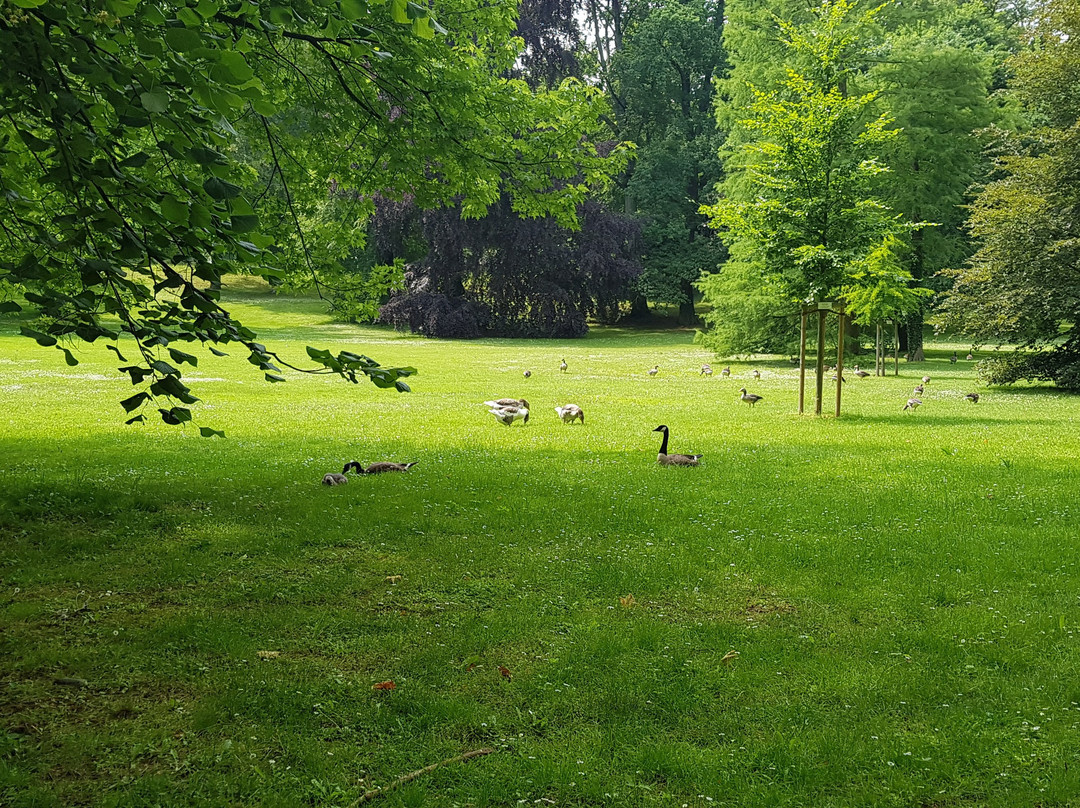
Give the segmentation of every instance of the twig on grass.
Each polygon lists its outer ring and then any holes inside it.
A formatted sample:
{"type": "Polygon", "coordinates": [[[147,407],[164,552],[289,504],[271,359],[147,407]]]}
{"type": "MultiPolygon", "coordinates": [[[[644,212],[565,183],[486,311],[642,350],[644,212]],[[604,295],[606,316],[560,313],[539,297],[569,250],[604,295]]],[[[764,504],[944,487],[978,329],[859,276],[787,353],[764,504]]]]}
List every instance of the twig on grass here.
{"type": "Polygon", "coordinates": [[[386,786],[373,789],[365,792],[353,803],[351,808],[383,795],[396,787],[408,782],[448,764],[467,761],[472,758],[489,754],[496,750],[489,748],[483,748],[476,750],[469,751],[457,756],[449,758],[403,775],[386,786]]]}

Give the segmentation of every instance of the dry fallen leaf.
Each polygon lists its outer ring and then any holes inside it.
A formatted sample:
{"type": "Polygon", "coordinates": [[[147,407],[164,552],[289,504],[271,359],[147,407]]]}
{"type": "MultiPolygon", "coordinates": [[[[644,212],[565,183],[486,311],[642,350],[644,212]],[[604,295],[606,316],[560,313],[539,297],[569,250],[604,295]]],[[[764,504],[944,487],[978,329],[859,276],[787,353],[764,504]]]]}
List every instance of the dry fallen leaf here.
{"type": "Polygon", "coordinates": [[[271,650],[261,650],[257,652],[258,658],[264,660],[275,659],[281,656],[281,651],[271,650]]]}
{"type": "Polygon", "coordinates": [[[636,605],[636,601],[632,593],[620,598],[619,599],[620,604],[625,608],[629,609],[636,605]]]}
{"type": "Polygon", "coordinates": [[[389,681],[380,682],[373,685],[372,689],[377,691],[384,690],[392,690],[396,689],[396,683],[393,681],[387,680],[389,681]]]}
{"type": "Polygon", "coordinates": [[[390,575],[385,577],[385,581],[392,583],[396,583],[402,579],[403,575],[390,575]]]}
{"type": "Polygon", "coordinates": [[[501,665],[497,667],[499,671],[502,676],[507,679],[512,679],[512,674],[510,670],[504,666],[501,665]]]}
{"type": "Polygon", "coordinates": [[[730,650],[721,658],[720,662],[725,665],[728,664],[740,656],[739,652],[734,650],[730,650]]]}

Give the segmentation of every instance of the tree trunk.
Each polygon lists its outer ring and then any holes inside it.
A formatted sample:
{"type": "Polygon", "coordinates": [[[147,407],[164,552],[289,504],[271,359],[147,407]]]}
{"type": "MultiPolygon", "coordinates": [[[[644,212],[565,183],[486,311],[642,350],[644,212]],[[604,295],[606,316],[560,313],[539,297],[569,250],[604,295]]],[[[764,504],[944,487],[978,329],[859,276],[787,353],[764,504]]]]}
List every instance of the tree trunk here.
{"type": "Polygon", "coordinates": [[[907,342],[908,350],[907,354],[909,362],[921,362],[925,361],[923,346],[923,313],[920,311],[909,315],[904,330],[907,336],[907,342]]]}
{"type": "Polygon", "coordinates": [[[681,284],[683,294],[686,298],[679,306],[678,323],[683,326],[693,326],[697,324],[697,319],[694,307],[694,290],[690,281],[683,281],[681,284]]]}
{"type": "Polygon", "coordinates": [[[647,320],[652,316],[649,308],[647,299],[644,294],[635,294],[631,300],[631,310],[629,315],[629,319],[637,321],[642,321],[647,320]]]}

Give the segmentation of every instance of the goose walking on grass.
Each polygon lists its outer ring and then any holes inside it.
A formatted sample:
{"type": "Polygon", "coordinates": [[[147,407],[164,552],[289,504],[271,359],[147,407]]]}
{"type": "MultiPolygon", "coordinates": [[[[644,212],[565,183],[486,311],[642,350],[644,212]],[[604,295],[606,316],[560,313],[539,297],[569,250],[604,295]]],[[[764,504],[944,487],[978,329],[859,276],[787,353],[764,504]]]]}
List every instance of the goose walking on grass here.
{"type": "Polygon", "coordinates": [[[965,399],[969,400],[973,403],[978,403],[980,398],[980,394],[976,392],[973,392],[965,395],[965,399]]]}
{"type": "Polygon", "coordinates": [[[568,366],[564,357],[561,361],[559,368],[561,372],[567,372],[568,366]]]}
{"type": "Polygon", "coordinates": [[[746,388],[741,388],[740,392],[741,394],[741,400],[748,403],[751,407],[755,406],[757,402],[763,400],[764,397],[756,394],[748,393],[746,388]]]}
{"type": "Polygon", "coordinates": [[[760,380],[761,376],[761,374],[759,370],[755,369],[752,373],[753,378],[756,380],[760,380]]]}
{"type": "Polygon", "coordinates": [[[658,373],[659,365],[655,366],[651,369],[647,371],[647,372],[650,377],[655,377],[658,373]]]}
{"type": "Polygon", "coordinates": [[[699,462],[703,455],[669,454],[667,452],[669,436],[669,428],[665,425],[660,425],[652,431],[662,432],[663,436],[663,440],[657,458],[657,462],[662,465],[689,466],[698,466],[699,462]]]}
{"type": "Polygon", "coordinates": [[[923,376],[922,379],[923,384],[929,384],[931,380],[930,376],[923,376]]]}
{"type": "Polygon", "coordinates": [[[958,357],[956,351],[954,351],[951,356],[950,359],[950,363],[954,364],[958,362],[958,357]]]}
{"type": "Polygon", "coordinates": [[[497,400],[491,400],[483,402],[483,405],[490,408],[520,407],[529,408],[529,404],[527,400],[523,399],[502,398],[497,400]]]}
{"type": "Polygon", "coordinates": [[[908,410],[915,411],[915,409],[923,403],[920,399],[914,397],[909,399],[906,405],[902,409],[902,411],[908,410]]]}
{"type": "Polygon", "coordinates": [[[704,364],[701,368],[701,375],[709,376],[713,375],[713,370],[710,365],[704,364]]]}
{"type": "Polygon", "coordinates": [[[329,473],[323,476],[322,483],[323,485],[332,486],[347,484],[348,480],[344,474],[340,473],[329,473]]]}
{"type": "Polygon", "coordinates": [[[504,406],[490,409],[489,412],[501,423],[507,426],[511,426],[515,420],[521,419],[523,424],[527,424],[529,417],[529,410],[527,406],[504,406]]]}
{"type": "Polygon", "coordinates": [[[913,395],[917,396],[924,394],[924,386],[920,384],[913,388],[913,395]]]}
{"type": "Polygon", "coordinates": [[[344,465],[342,476],[350,470],[354,470],[359,475],[366,475],[390,472],[404,472],[416,465],[418,461],[408,462],[404,463],[400,462],[383,461],[375,462],[365,467],[357,461],[352,461],[344,465]]]}
{"type": "Polygon", "coordinates": [[[554,408],[561,420],[567,424],[573,423],[576,419],[580,419],[580,423],[584,424],[584,414],[582,409],[578,405],[572,404],[568,404],[563,406],[554,408]]]}
{"type": "Polygon", "coordinates": [[[731,373],[730,367],[725,366],[727,367],[722,368],[721,375],[725,377],[730,377],[731,373]]]}
{"type": "Polygon", "coordinates": [[[853,372],[853,376],[854,375],[859,378],[865,378],[871,375],[870,373],[857,367],[853,372]]]}

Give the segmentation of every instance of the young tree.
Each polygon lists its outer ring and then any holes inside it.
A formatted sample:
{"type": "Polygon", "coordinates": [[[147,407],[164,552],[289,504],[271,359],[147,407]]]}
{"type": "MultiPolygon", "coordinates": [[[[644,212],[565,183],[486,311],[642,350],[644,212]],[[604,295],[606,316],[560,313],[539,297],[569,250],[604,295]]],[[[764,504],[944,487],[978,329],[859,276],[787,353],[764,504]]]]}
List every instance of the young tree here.
{"type": "Polygon", "coordinates": [[[1029,350],[1006,359],[989,362],[983,370],[991,383],[1010,383],[1023,378],[1050,380],[1067,389],[1080,389],[1080,226],[1075,212],[1080,209],[1080,1],[1052,0],[1043,7],[1033,37],[1034,47],[1017,55],[1012,62],[1015,71],[1014,92],[1038,126],[1020,135],[1002,132],[996,147],[996,174],[977,197],[968,226],[980,247],[968,263],[945,273],[955,281],[938,312],[937,326],[955,329],[979,342],[1012,341],[1029,350]]]}
{"type": "MultiPolygon", "coordinates": [[[[410,193],[425,206],[457,200],[466,215],[478,216],[505,193],[516,212],[552,216],[571,226],[588,189],[604,183],[622,164],[619,150],[601,157],[590,135],[597,129],[596,93],[578,82],[535,94],[525,83],[505,78],[519,54],[512,3],[474,4],[443,0],[428,8],[406,0],[321,2],[306,0],[228,5],[212,0],[159,4],[151,0],[105,0],[96,14],[73,0],[13,0],[0,7],[0,282],[17,293],[43,324],[23,331],[43,345],[57,345],[73,365],[70,340],[130,339],[111,346],[139,391],[122,404],[131,413],[153,399],[167,424],[190,421],[193,397],[178,366],[199,361],[178,343],[239,343],[269,380],[282,380],[278,366],[288,364],[231,317],[214,288],[224,274],[241,271],[276,274],[274,246],[285,228],[303,234],[302,187],[327,187],[331,179],[358,191],[352,226],[370,212],[375,191],[394,196],[410,193]],[[258,173],[238,150],[243,145],[266,166],[261,179],[277,184],[276,206],[264,217],[258,173]],[[439,14],[454,22],[452,38],[433,19],[439,14]],[[241,135],[260,132],[258,147],[241,135]]],[[[308,349],[317,370],[405,390],[409,369],[383,368],[367,357],[308,349]]],[[[8,299],[2,310],[17,311],[25,305],[8,299]]]]}
{"type": "MultiPolygon", "coordinates": [[[[909,227],[878,198],[878,177],[887,170],[880,160],[882,149],[897,136],[885,114],[871,115],[876,93],[849,95],[847,86],[860,61],[874,11],[856,15],[854,2],[838,0],[822,3],[806,26],[778,20],[778,30],[788,50],[787,77],[778,90],[756,89],[737,136],[745,143],[729,160],[729,170],[743,175],[733,195],[705,208],[745,276],[759,275],[771,296],[785,302],[792,312],[799,303],[814,303],[833,299],[854,282],[854,271],[875,251],[909,227]]],[[[707,279],[701,284],[710,302],[720,287],[707,279]]]]}

